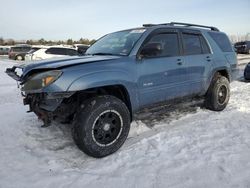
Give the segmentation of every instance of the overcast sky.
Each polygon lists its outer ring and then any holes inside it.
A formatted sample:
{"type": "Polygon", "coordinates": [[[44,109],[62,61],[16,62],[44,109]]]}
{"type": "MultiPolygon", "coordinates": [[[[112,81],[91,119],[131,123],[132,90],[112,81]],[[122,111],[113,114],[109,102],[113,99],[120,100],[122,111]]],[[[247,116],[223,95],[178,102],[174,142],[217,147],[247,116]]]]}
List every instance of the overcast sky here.
{"type": "Polygon", "coordinates": [[[197,24],[212,25],[217,27],[228,34],[244,35],[250,32],[250,0],[171,0],[173,1],[164,0],[87,0],[0,0],[0,37],[19,39],[37,39],[44,38],[50,40],[64,40],[69,38],[76,39],[82,38],[96,39],[107,33],[123,29],[140,26],[144,23],[161,23],[174,21],[195,23],[197,24]]]}

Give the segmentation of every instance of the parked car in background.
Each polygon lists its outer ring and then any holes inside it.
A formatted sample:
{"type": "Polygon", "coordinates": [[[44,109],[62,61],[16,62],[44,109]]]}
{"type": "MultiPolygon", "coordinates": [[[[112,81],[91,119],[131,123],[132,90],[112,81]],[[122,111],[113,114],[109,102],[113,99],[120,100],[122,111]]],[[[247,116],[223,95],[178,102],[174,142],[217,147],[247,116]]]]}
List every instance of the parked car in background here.
{"type": "Polygon", "coordinates": [[[239,42],[235,43],[234,47],[236,48],[237,52],[237,53],[246,54],[250,54],[250,41],[241,41],[243,42],[239,42]]]}
{"type": "Polygon", "coordinates": [[[90,46],[91,45],[79,44],[74,44],[73,47],[78,51],[79,55],[84,55],[86,51],[90,46]]]}
{"type": "Polygon", "coordinates": [[[79,55],[79,54],[76,49],[65,47],[59,46],[55,46],[53,47],[44,47],[32,53],[30,53],[26,54],[25,59],[26,60],[40,60],[54,58],[59,57],[70,56],[74,56],[79,55]]]}
{"type": "Polygon", "coordinates": [[[0,46],[0,55],[8,55],[10,48],[5,46],[0,46]]]}
{"type": "Polygon", "coordinates": [[[244,76],[245,80],[249,80],[250,82],[250,61],[245,68],[244,72],[244,76]]]}
{"type": "Polygon", "coordinates": [[[15,46],[10,48],[9,53],[8,52],[9,59],[17,60],[21,61],[25,59],[25,55],[32,49],[32,47],[28,45],[17,45],[15,46]]]}

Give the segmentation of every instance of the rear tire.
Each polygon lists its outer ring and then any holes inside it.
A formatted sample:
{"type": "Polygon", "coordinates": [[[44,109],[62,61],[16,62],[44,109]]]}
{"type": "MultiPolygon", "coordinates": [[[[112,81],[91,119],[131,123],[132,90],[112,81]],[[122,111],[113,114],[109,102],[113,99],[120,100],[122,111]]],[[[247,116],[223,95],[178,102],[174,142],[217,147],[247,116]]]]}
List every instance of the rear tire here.
{"type": "Polygon", "coordinates": [[[230,87],[229,82],[227,78],[217,73],[214,77],[212,81],[205,97],[205,107],[208,109],[215,111],[220,111],[224,110],[228,103],[230,96],[230,87]]]}
{"type": "Polygon", "coordinates": [[[130,113],[126,105],[119,99],[113,96],[105,95],[107,96],[100,96],[89,99],[82,103],[77,112],[73,124],[72,135],[75,142],[79,149],[85,153],[93,157],[98,158],[104,157],[111,154],[115,152],[122,146],[126,139],[128,135],[130,128],[130,113]]]}

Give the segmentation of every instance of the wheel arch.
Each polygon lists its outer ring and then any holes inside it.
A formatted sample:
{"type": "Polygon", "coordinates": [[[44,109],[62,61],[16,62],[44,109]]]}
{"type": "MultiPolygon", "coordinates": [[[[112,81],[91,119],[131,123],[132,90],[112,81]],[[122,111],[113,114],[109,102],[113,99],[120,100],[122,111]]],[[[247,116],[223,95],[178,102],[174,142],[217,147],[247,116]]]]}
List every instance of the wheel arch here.
{"type": "Polygon", "coordinates": [[[132,121],[133,117],[133,114],[134,108],[133,104],[131,100],[131,96],[128,90],[124,85],[120,84],[115,84],[113,85],[108,85],[90,88],[89,89],[77,91],[74,95],[78,97],[79,102],[83,102],[82,101],[92,97],[104,95],[110,95],[116,97],[125,103],[130,113],[130,117],[132,121]]]}

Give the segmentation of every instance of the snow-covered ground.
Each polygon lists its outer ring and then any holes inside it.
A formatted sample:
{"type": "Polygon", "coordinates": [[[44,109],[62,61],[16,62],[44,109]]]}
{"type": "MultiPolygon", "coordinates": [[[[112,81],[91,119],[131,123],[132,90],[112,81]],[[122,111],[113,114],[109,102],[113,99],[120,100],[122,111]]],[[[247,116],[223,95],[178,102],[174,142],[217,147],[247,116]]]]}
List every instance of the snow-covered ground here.
{"type": "MultiPolygon", "coordinates": [[[[93,187],[122,188],[137,187],[141,188],[154,187],[188,187],[192,188],[197,187],[201,188],[210,187],[240,187],[245,188],[250,187],[250,82],[236,81],[231,84],[231,97],[228,107],[222,112],[214,112],[198,107],[193,108],[180,114],[178,110],[168,114],[163,119],[152,122],[155,126],[147,126],[140,121],[133,122],[130,135],[124,146],[117,153],[102,159],[95,159],[87,156],[76,148],[72,140],[69,125],[55,124],[47,128],[40,128],[41,124],[33,114],[25,112],[29,109],[22,105],[22,98],[15,82],[4,73],[5,68],[12,66],[13,62],[6,60],[0,60],[0,188],[10,188],[14,187],[21,188],[70,187],[89,188],[93,187]]],[[[249,56],[239,56],[242,70],[245,63],[250,61],[249,56]]]]}

